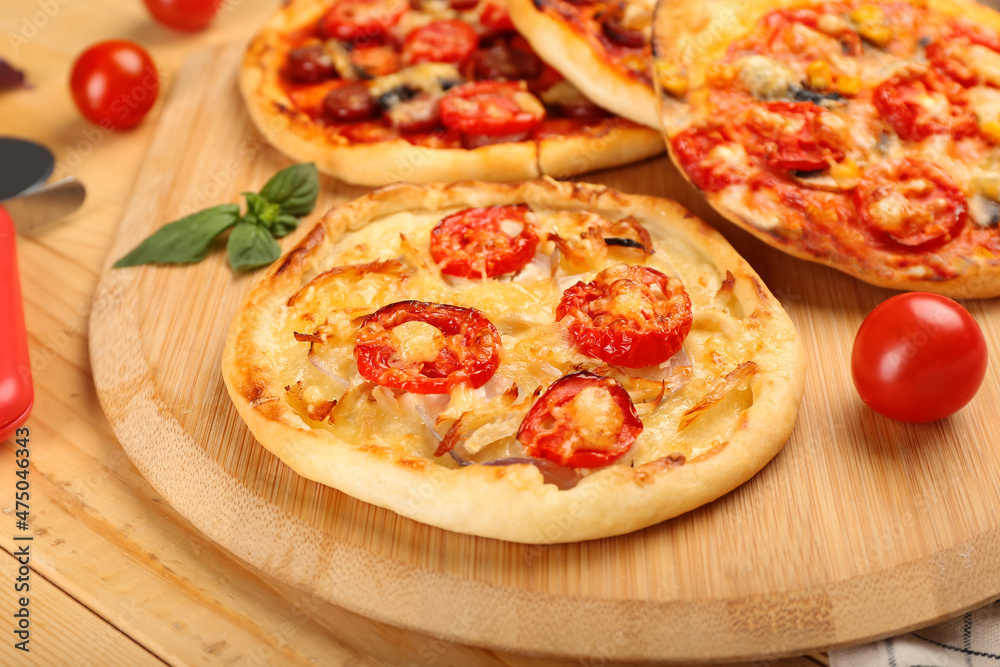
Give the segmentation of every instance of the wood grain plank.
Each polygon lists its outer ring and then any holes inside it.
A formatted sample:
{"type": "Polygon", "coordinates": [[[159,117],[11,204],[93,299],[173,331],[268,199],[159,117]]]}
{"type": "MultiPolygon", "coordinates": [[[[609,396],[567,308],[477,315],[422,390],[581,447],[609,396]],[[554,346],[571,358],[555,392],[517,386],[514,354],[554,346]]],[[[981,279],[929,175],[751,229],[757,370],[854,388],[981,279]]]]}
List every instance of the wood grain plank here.
{"type": "MultiPolygon", "coordinates": [[[[26,596],[30,626],[26,652],[16,648],[15,643],[23,639],[7,637],[0,647],[0,663],[7,665],[28,665],[40,667],[83,667],[97,664],[108,667],[162,667],[166,664],[125,634],[114,623],[102,618],[55,586],[34,569],[27,575],[29,591],[15,592],[13,583],[18,574],[20,563],[10,552],[5,550],[0,553],[0,579],[5,583],[0,588],[0,608],[13,614],[21,609],[20,600],[26,596]]],[[[136,610],[124,609],[121,621],[136,610]]]]}

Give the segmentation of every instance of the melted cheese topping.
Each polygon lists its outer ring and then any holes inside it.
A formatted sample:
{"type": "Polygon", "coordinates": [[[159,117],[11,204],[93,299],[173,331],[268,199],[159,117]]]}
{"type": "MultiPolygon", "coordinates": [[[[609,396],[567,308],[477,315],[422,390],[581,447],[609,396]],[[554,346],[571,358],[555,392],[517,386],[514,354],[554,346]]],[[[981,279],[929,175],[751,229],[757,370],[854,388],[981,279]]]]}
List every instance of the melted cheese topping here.
{"type": "Polygon", "coordinates": [[[396,326],[390,332],[390,339],[396,351],[398,361],[403,364],[413,364],[435,360],[445,346],[445,337],[441,330],[431,324],[420,321],[409,321],[396,326]]]}
{"type": "Polygon", "coordinates": [[[975,87],[969,90],[970,105],[976,114],[980,125],[984,124],[988,122],[1000,120],[1000,90],[994,88],[980,87],[975,87]]]}
{"type": "MultiPolygon", "coordinates": [[[[683,129],[726,127],[728,143],[690,150],[688,176],[701,177],[714,205],[749,226],[768,232],[774,244],[876,282],[918,275],[950,280],[995,261],[1000,243],[997,223],[1000,197],[1000,53],[964,38],[948,39],[961,19],[920,3],[858,2],[800,8],[818,14],[814,27],[781,14],[789,8],[746,12],[758,18],[746,35],[727,44],[713,40],[718,59],[693,65],[690,80],[702,84],[688,93],[685,113],[666,112],[665,117],[683,129]],[[914,251],[896,244],[874,244],[859,219],[855,194],[866,173],[887,160],[919,159],[943,170],[965,196],[971,222],[933,252],[914,251]],[[767,163],[780,152],[779,140],[802,129],[789,121],[789,109],[772,102],[821,107],[814,133],[820,144],[835,150],[824,169],[775,169],[767,163]],[[951,62],[962,82],[951,81],[938,56],[951,62]],[[763,191],[772,183],[786,195],[785,202],[763,191]],[[896,126],[918,126],[909,138],[901,138],[896,126]],[[925,71],[944,85],[921,84],[925,71]],[[971,109],[980,128],[969,127],[971,109]],[[889,84],[888,93],[874,93],[882,84],[889,84]],[[894,105],[907,111],[895,114],[887,108],[894,105]],[[736,77],[712,76],[725,70],[736,77]]],[[[869,204],[876,224],[891,233],[933,224],[932,214],[948,210],[943,200],[909,202],[902,190],[869,204]]],[[[983,24],[988,33],[998,34],[994,24],[983,24]]]]}
{"type": "Polygon", "coordinates": [[[603,387],[586,387],[565,405],[552,411],[558,416],[564,413],[577,428],[576,436],[590,449],[606,451],[612,449],[617,441],[617,436],[624,423],[624,415],[608,390],[603,387]]]}
{"type": "Polygon", "coordinates": [[[453,64],[428,62],[418,64],[401,70],[395,73],[379,77],[372,81],[369,87],[370,95],[376,99],[393,89],[405,86],[412,89],[432,93],[439,93],[443,92],[442,84],[446,82],[460,82],[465,80],[453,64]]]}
{"type": "Polygon", "coordinates": [[[651,39],[652,31],[653,12],[655,7],[655,3],[648,0],[632,0],[624,4],[621,20],[622,25],[626,28],[639,31],[644,35],[647,40],[651,39]]]}
{"type": "Polygon", "coordinates": [[[760,100],[775,100],[788,96],[789,88],[797,83],[797,78],[788,68],[774,60],[761,55],[755,55],[744,58],[737,63],[740,80],[749,93],[760,100]]]}
{"type": "Polygon", "coordinates": [[[994,86],[1000,86],[1000,54],[987,47],[976,44],[973,44],[968,47],[968,54],[966,60],[972,70],[981,80],[984,84],[994,86]]]}
{"type": "MultiPolygon", "coordinates": [[[[739,421],[734,417],[709,440],[677,436],[682,416],[708,393],[716,379],[749,358],[763,343],[739,320],[745,316],[737,299],[715,300],[726,277],[684,237],[658,225],[647,225],[655,251],[652,256],[634,248],[609,246],[585,268],[560,260],[556,243],[546,240],[551,233],[573,240],[610,222],[591,212],[534,210],[541,241],[534,259],[520,272],[494,279],[466,279],[441,276],[429,253],[430,232],[441,219],[457,211],[399,213],[379,219],[341,239],[322,265],[315,268],[273,326],[269,339],[277,341],[270,353],[280,371],[279,381],[290,388],[286,400],[309,426],[328,430],[348,442],[392,447],[398,454],[428,458],[444,466],[457,465],[450,457],[432,457],[442,438],[460,417],[468,426],[461,439],[465,454],[487,459],[523,455],[515,434],[535,397],[564,375],[579,370],[595,370],[621,381],[643,419],[644,429],[623,464],[640,465],[678,451],[689,459],[726,440],[739,421]],[[359,375],[353,354],[354,338],[365,317],[385,305],[409,299],[475,308],[485,314],[501,335],[500,367],[482,388],[456,387],[450,395],[417,395],[373,385],[359,375]],[[614,369],[575,350],[568,333],[569,318],[556,322],[554,312],[564,290],[579,281],[588,282],[603,269],[620,264],[643,264],[682,279],[691,299],[696,320],[680,354],[655,368],[614,369]],[[711,345],[714,352],[705,355],[704,346],[711,345]]],[[[622,414],[606,389],[582,392],[567,408],[582,425],[582,437],[590,448],[609,447],[621,426],[622,414]]],[[[434,359],[444,343],[440,330],[421,321],[397,326],[390,333],[399,361],[410,362],[434,359]]],[[[624,294],[611,305],[625,314],[645,305],[624,294]]]]}
{"type": "Polygon", "coordinates": [[[899,231],[905,221],[918,213],[919,209],[911,204],[907,197],[899,191],[895,190],[869,207],[869,211],[872,217],[881,228],[887,231],[899,231]]]}

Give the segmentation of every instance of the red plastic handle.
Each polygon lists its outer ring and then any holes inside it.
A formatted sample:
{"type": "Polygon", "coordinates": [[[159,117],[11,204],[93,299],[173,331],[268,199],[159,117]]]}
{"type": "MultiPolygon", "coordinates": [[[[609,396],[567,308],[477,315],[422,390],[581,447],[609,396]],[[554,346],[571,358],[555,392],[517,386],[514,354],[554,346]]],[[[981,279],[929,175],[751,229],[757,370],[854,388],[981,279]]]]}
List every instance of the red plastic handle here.
{"type": "Polygon", "coordinates": [[[33,405],[34,395],[16,253],[16,232],[12,219],[0,205],[0,441],[6,440],[26,421],[33,405]]]}

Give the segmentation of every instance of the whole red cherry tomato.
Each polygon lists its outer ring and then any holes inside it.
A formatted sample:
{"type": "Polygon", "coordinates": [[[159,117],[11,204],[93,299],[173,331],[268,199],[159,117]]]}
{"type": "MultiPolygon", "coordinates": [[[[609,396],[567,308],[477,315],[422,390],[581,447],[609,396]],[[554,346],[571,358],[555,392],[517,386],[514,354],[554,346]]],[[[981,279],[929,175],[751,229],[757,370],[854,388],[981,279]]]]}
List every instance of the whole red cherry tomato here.
{"type": "Polygon", "coordinates": [[[221,7],[223,0],[144,0],[145,5],[156,20],[163,25],[179,30],[194,31],[204,29],[213,19],[221,7]]]}
{"type": "Polygon", "coordinates": [[[556,321],[571,316],[569,331],[577,348],[586,355],[613,364],[631,368],[639,368],[662,363],[678,352],[691,328],[693,319],[690,299],[681,282],[649,267],[619,265],[603,270],[589,283],[579,282],[565,290],[556,310],[556,321]]]}
{"type": "Polygon", "coordinates": [[[155,102],[159,91],[159,77],[153,61],[147,52],[135,43],[123,40],[110,40],[93,45],[81,54],[73,65],[70,82],[73,98],[80,112],[93,123],[115,129],[127,129],[135,126],[143,119],[155,102]]]}
{"type": "Polygon", "coordinates": [[[863,401],[874,410],[887,417],[902,421],[920,423],[942,419],[956,412],[970,401],[979,389],[985,375],[988,354],[984,337],[978,325],[966,309],[951,299],[935,294],[916,292],[894,296],[876,307],[864,320],[855,339],[851,360],[854,383],[863,401]]]}
{"type": "Polygon", "coordinates": [[[545,459],[564,466],[579,468],[593,468],[607,466],[619,459],[626,453],[643,429],[643,425],[627,392],[616,380],[587,372],[578,372],[566,376],[555,382],[533,405],[520,426],[517,436],[528,456],[545,459]]]}
{"type": "Polygon", "coordinates": [[[356,337],[354,353],[360,375],[377,384],[419,394],[444,394],[460,384],[477,388],[488,382],[499,366],[502,343],[500,334],[484,314],[478,310],[450,305],[411,301],[404,301],[388,305],[369,315],[364,321],[356,337]]]}
{"type": "Polygon", "coordinates": [[[441,266],[442,273],[463,277],[494,277],[522,269],[534,257],[539,240],[536,228],[529,219],[530,209],[525,205],[509,205],[464,210],[444,218],[432,231],[430,245],[431,258],[441,266]],[[509,235],[500,225],[504,222],[522,226],[520,232],[515,236],[509,235]]]}

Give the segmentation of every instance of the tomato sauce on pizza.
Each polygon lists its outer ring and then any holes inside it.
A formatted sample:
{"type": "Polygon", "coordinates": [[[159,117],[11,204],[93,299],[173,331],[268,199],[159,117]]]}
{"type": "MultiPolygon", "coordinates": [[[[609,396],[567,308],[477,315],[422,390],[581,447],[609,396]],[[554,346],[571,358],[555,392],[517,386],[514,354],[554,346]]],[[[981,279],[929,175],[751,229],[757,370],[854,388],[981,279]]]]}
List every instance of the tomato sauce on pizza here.
{"type": "Polygon", "coordinates": [[[665,114],[672,154],[685,174],[724,213],[784,250],[834,266],[880,285],[976,295],[997,294],[1000,284],[969,286],[966,276],[972,263],[1000,265],[1000,34],[961,16],[950,16],[922,2],[854,2],[810,3],[760,13],[741,36],[730,42],[721,58],[697,65],[700,84],[690,91],[677,82],[677,60],[659,63],[664,93],[685,102],[686,113],[667,102],[665,114]],[[675,121],[688,112],[693,123],[675,121]]]}
{"type": "Polygon", "coordinates": [[[585,132],[609,120],[612,115],[592,103],[537,57],[527,42],[515,32],[505,8],[494,0],[427,0],[408,3],[397,0],[337,0],[312,27],[287,35],[287,60],[280,83],[295,106],[329,130],[356,144],[403,139],[413,144],[437,148],[464,148],[537,139],[540,134],[566,136],[585,132]]]}
{"type": "Polygon", "coordinates": [[[507,0],[514,24],[540,56],[594,101],[624,117],[651,127],[659,128],[651,67],[652,55],[651,42],[654,1],[648,0],[507,0]]]}
{"type": "Polygon", "coordinates": [[[573,29],[580,38],[586,40],[591,47],[625,76],[649,86],[653,85],[650,71],[652,15],[654,3],[636,0],[626,2],[601,0],[532,0],[539,11],[551,13],[573,29]]]}

